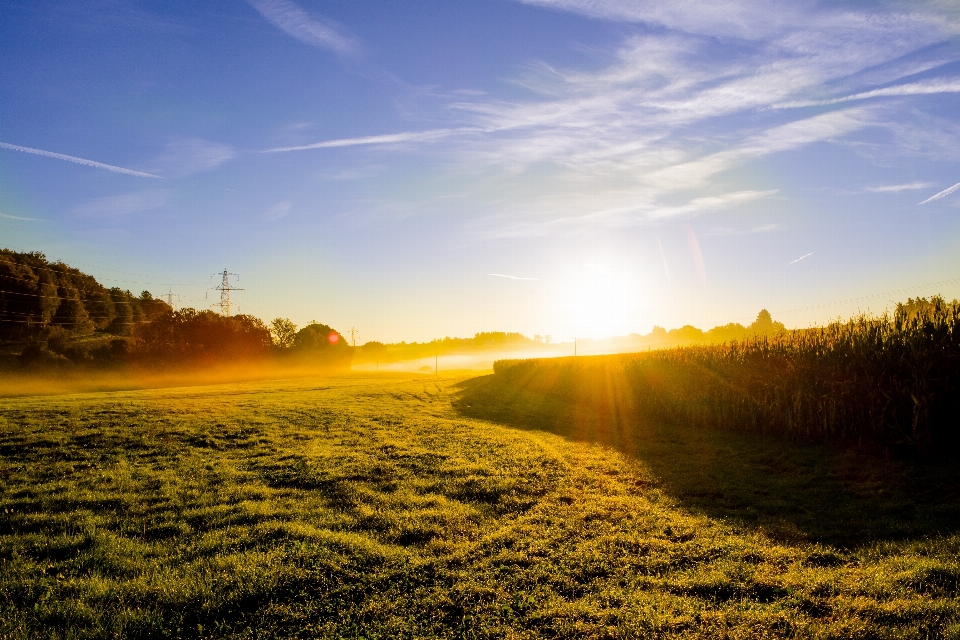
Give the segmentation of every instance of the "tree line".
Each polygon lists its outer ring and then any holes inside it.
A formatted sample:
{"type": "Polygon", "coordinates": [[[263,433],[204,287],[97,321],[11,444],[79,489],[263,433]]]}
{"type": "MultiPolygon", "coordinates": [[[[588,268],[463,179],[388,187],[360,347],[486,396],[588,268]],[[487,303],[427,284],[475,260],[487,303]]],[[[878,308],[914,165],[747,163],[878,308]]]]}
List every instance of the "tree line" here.
{"type": "MultiPolygon", "coordinates": [[[[276,318],[268,324],[252,315],[223,316],[209,310],[175,309],[146,290],[137,295],[117,287],[106,288],[93,277],[59,261],[51,262],[40,252],[21,253],[0,248],[0,365],[30,364],[34,366],[72,363],[111,366],[127,363],[142,366],[210,365],[248,360],[274,360],[347,367],[352,361],[366,363],[414,360],[432,356],[487,351],[505,352],[554,349],[549,336],[530,338],[515,332],[479,332],[471,338],[447,337],[426,342],[383,344],[374,340],[354,349],[334,328],[314,321],[301,329],[287,318],[276,318]]],[[[730,324],[703,331],[689,325],[668,331],[656,326],[650,334],[581,341],[582,351],[635,351],[696,344],[721,343],[761,335],[773,336],[786,330],[764,310],[751,325],[730,324]]]]}
{"type": "Polygon", "coordinates": [[[60,262],[51,262],[40,252],[23,253],[2,249],[0,253],[0,341],[6,346],[4,364],[33,366],[76,365],[203,366],[253,360],[281,360],[295,363],[338,367],[349,366],[353,351],[336,330],[326,325],[314,322],[299,330],[289,319],[277,318],[268,325],[252,315],[222,316],[212,311],[189,308],[177,310],[144,290],[139,296],[117,288],[106,288],[91,276],[60,262]]]}
{"type": "Polygon", "coordinates": [[[107,289],[91,276],[60,262],[51,262],[40,252],[20,253],[0,248],[0,340],[21,340],[33,338],[57,328],[77,336],[91,335],[98,332],[121,336],[131,335],[137,325],[147,322],[157,313],[168,307],[162,300],[154,299],[146,290],[138,297],[117,287],[107,289]]]}

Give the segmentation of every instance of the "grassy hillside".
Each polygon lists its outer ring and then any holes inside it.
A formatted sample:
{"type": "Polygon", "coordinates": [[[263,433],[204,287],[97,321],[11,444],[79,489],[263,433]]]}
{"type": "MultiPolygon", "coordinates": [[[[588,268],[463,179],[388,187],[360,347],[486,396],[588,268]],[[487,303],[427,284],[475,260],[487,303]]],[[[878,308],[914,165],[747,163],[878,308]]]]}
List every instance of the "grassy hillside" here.
{"type": "Polygon", "coordinates": [[[0,638],[441,637],[494,638],[577,637],[794,637],[881,638],[960,637],[958,498],[948,472],[920,477],[900,463],[876,461],[858,475],[858,460],[823,450],[752,440],[698,438],[669,429],[630,439],[600,438],[600,432],[532,396],[504,395],[495,376],[470,381],[426,378],[349,377],[0,401],[0,638]],[[846,528],[865,532],[845,545],[793,516],[800,487],[782,497],[734,491],[733,475],[749,485],[760,459],[767,465],[771,493],[796,483],[828,505],[826,516],[847,517],[846,528]],[[869,514],[879,506],[890,518],[900,508],[902,528],[872,525],[869,514]],[[789,517],[749,517],[759,506],[789,517]],[[939,493],[936,503],[923,501],[923,490],[939,493]]]}

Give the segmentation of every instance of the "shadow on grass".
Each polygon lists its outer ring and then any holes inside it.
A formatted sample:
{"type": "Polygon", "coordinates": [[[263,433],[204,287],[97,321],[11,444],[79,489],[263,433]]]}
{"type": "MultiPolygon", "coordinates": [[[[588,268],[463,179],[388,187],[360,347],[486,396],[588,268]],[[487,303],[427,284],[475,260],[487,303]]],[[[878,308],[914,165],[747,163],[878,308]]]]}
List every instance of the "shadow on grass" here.
{"type": "Polygon", "coordinates": [[[462,382],[456,409],[465,416],[493,421],[516,428],[547,431],[573,440],[607,445],[648,466],[664,491],[692,510],[764,531],[768,536],[786,543],[810,541],[851,549],[879,541],[916,539],[960,532],[960,474],[954,462],[895,458],[882,451],[825,444],[797,443],[769,436],[651,424],[628,412],[609,408],[609,403],[573,402],[562,392],[527,389],[490,375],[462,382]]]}

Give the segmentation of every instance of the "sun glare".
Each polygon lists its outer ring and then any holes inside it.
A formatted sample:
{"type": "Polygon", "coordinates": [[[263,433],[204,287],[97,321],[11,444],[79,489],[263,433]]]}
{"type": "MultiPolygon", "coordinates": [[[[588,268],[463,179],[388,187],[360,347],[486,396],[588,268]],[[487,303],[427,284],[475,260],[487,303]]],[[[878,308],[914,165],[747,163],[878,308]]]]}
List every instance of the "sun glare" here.
{"type": "Polygon", "coordinates": [[[597,338],[623,334],[636,318],[637,297],[636,284],[626,271],[594,263],[585,263],[577,274],[573,298],[573,316],[575,320],[575,332],[578,337],[597,338]]]}

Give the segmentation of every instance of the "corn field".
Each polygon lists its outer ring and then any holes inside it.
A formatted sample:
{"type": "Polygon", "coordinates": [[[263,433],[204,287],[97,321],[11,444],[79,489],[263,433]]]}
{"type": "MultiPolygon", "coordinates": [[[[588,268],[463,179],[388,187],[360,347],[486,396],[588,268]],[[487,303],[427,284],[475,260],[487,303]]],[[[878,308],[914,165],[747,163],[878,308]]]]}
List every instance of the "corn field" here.
{"type": "Polygon", "coordinates": [[[937,297],[900,304],[892,316],[863,316],[823,327],[783,332],[773,337],[758,337],[738,342],[623,355],[497,362],[494,373],[504,382],[553,395],[565,401],[593,403],[604,410],[633,417],[641,416],[694,426],[772,433],[799,438],[874,442],[923,451],[960,443],[960,306],[937,297]]]}

